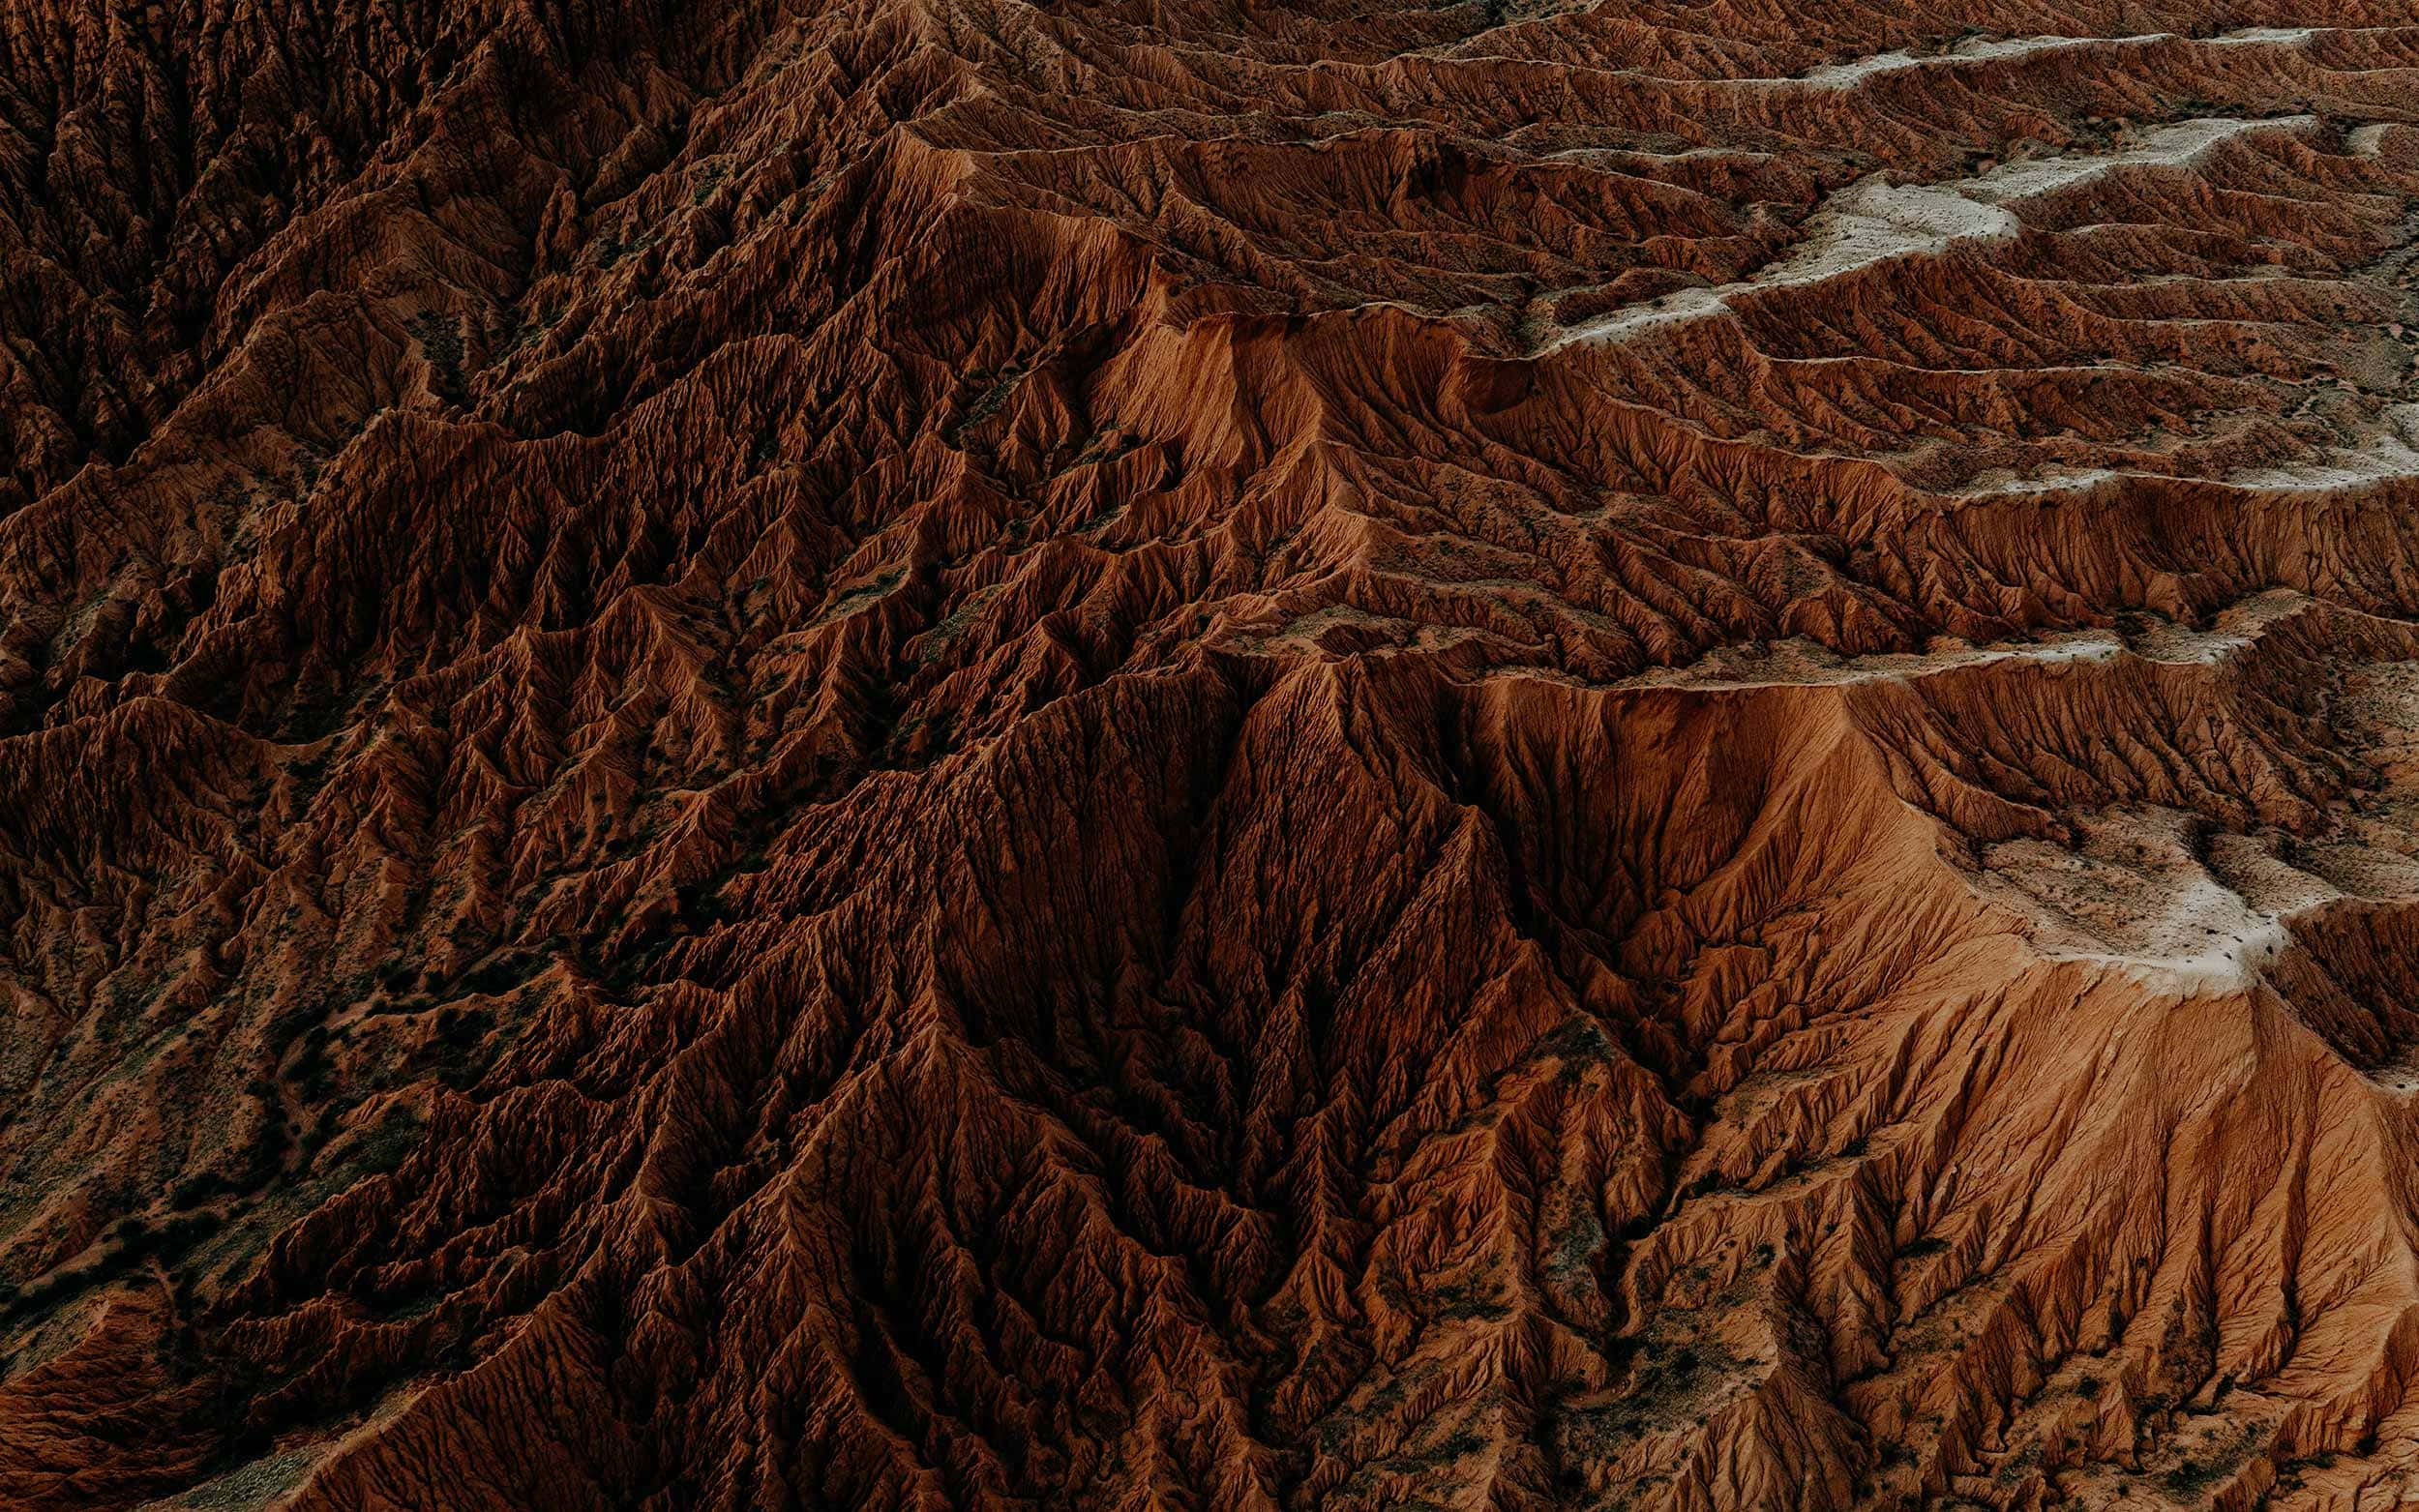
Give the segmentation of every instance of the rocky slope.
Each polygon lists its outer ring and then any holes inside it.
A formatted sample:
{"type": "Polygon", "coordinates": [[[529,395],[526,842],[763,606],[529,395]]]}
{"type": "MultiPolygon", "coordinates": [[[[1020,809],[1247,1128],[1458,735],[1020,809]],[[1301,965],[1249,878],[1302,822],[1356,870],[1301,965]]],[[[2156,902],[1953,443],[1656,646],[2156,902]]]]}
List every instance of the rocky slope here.
{"type": "Polygon", "coordinates": [[[2348,1508],[2419,1492],[2419,24],[2404,0],[1717,3],[607,0],[15,0],[0,34],[0,1507],[1680,1509],[1935,1504],[2348,1508]]]}

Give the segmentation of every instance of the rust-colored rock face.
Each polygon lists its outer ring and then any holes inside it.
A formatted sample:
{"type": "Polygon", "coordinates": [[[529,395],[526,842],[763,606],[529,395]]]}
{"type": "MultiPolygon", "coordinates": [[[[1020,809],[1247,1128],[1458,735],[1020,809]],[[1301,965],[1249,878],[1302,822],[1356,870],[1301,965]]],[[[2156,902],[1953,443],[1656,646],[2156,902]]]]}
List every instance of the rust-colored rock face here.
{"type": "Polygon", "coordinates": [[[0,45],[0,1508],[928,1509],[1254,1512],[1986,1505],[2367,1507],[2419,1495],[2419,27],[2410,0],[1263,3],[1249,1],[11,0],[0,45]]]}

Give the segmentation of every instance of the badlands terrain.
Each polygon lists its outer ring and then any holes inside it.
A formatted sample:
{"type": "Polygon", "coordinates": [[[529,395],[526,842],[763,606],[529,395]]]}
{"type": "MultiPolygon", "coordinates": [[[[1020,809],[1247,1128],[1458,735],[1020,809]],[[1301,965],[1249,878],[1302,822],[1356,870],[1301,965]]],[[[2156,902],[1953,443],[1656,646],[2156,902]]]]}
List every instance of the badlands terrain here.
{"type": "Polygon", "coordinates": [[[1253,1512],[2394,1506],[2419,1491],[2419,10],[2396,0],[9,0],[0,3],[0,1507],[1253,1512]]]}

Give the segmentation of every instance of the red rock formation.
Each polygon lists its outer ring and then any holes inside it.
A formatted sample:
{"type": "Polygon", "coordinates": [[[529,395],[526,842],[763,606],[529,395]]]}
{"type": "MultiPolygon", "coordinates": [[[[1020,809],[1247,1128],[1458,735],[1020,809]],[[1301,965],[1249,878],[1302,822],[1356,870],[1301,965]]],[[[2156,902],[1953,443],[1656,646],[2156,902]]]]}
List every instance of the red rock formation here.
{"type": "Polygon", "coordinates": [[[120,6],[27,0],[0,38],[0,1507],[1456,1509],[2379,1504],[2419,1487],[2419,24],[2386,0],[1292,8],[1229,3],[120,6]]]}

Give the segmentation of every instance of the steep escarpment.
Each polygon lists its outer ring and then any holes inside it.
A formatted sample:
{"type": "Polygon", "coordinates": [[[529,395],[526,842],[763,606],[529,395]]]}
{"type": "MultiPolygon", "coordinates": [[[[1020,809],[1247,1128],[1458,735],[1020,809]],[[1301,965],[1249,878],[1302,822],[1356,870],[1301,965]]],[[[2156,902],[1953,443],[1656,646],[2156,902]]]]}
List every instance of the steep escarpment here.
{"type": "Polygon", "coordinates": [[[2406,1489],[2419,1396],[2419,27],[2389,4],[1260,7],[1216,5],[446,6],[18,6],[0,39],[0,1506],[342,1508],[2347,1506],[2406,1489]]]}

